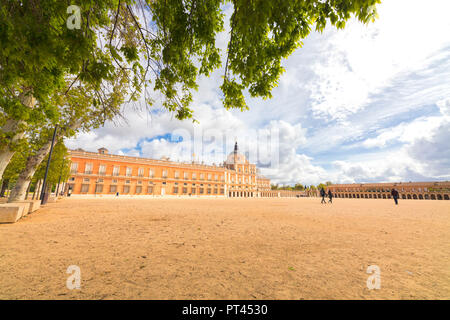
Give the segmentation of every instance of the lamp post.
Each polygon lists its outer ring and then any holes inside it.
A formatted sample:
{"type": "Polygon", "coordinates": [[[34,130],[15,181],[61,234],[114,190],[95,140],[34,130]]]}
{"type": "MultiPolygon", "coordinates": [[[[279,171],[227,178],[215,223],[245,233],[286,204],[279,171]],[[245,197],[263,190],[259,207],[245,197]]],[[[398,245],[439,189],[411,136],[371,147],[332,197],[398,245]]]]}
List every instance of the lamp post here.
{"type": "Polygon", "coordinates": [[[52,141],[50,150],[46,167],[46,169],[44,177],[43,185],[40,198],[41,200],[41,204],[45,204],[47,201],[48,196],[46,193],[46,188],[48,172],[52,154],[58,126],[56,124],[53,134],[52,141]]]}

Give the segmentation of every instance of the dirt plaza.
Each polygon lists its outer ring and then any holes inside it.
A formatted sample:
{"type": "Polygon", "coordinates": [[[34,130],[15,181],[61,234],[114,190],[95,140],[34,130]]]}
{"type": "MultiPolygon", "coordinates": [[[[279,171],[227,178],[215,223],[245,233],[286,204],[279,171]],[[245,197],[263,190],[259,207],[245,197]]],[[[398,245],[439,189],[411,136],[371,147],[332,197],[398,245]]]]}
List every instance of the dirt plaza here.
{"type": "Polygon", "coordinates": [[[450,203],[446,201],[401,200],[396,207],[391,199],[334,199],[334,204],[320,205],[320,198],[212,199],[66,199],[54,203],[50,203],[16,223],[0,225],[0,299],[450,299],[450,203]],[[78,266],[81,272],[81,288],[71,290],[67,288],[68,266],[78,266]],[[367,267],[377,265],[380,271],[381,288],[369,290],[367,286],[367,267]]]}

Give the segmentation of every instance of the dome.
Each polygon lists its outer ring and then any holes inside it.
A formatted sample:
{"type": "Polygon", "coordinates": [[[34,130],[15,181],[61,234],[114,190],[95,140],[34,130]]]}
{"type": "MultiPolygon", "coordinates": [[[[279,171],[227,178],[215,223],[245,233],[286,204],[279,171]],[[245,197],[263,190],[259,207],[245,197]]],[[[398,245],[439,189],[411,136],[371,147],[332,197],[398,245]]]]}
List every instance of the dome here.
{"type": "Polygon", "coordinates": [[[238,150],[237,141],[235,144],[234,151],[229,154],[226,161],[226,164],[244,164],[248,162],[246,158],[243,154],[239,153],[238,150]]]}
{"type": "Polygon", "coordinates": [[[234,152],[228,155],[226,162],[226,164],[245,164],[247,161],[246,157],[242,154],[236,153],[238,154],[234,154],[234,152]],[[236,158],[236,162],[235,160],[236,158]]]}

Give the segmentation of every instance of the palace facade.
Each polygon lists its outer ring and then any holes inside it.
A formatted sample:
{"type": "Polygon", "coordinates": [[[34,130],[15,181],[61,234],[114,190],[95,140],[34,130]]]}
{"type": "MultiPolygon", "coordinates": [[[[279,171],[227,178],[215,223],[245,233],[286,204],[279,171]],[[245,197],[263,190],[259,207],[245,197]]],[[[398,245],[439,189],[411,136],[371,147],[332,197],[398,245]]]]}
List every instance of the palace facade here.
{"type": "Polygon", "coordinates": [[[280,192],[276,193],[270,190],[270,179],[260,176],[257,172],[256,165],[250,163],[243,154],[239,153],[237,142],[233,152],[229,154],[225,162],[221,165],[206,165],[193,162],[188,163],[170,161],[166,158],[161,160],[109,154],[108,150],[104,148],[99,149],[97,153],[89,152],[79,149],[69,151],[71,163],[71,175],[66,186],[66,191],[72,195],[113,196],[119,195],[162,196],[197,196],[234,197],[297,197],[297,192],[280,192]]]}
{"type": "Polygon", "coordinates": [[[415,182],[383,183],[353,184],[336,184],[328,186],[328,188],[336,198],[353,198],[376,199],[387,199],[391,198],[391,191],[394,187],[398,191],[401,199],[413,199],[436,200],[449,200],[450,194],[450,184],[449,180],[444,182],[415,182]]]}

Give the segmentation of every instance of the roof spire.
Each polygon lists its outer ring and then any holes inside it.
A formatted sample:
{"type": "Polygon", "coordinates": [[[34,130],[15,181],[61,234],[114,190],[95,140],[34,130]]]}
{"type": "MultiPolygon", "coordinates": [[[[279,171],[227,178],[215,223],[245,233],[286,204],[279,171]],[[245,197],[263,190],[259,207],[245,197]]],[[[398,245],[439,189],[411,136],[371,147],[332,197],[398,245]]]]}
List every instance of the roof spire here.
{"type": "Polygon", "coordinates": [[[234,148],[234,153],[237,154],[238,152],[238,145],[236,140],[234,148]]]}

